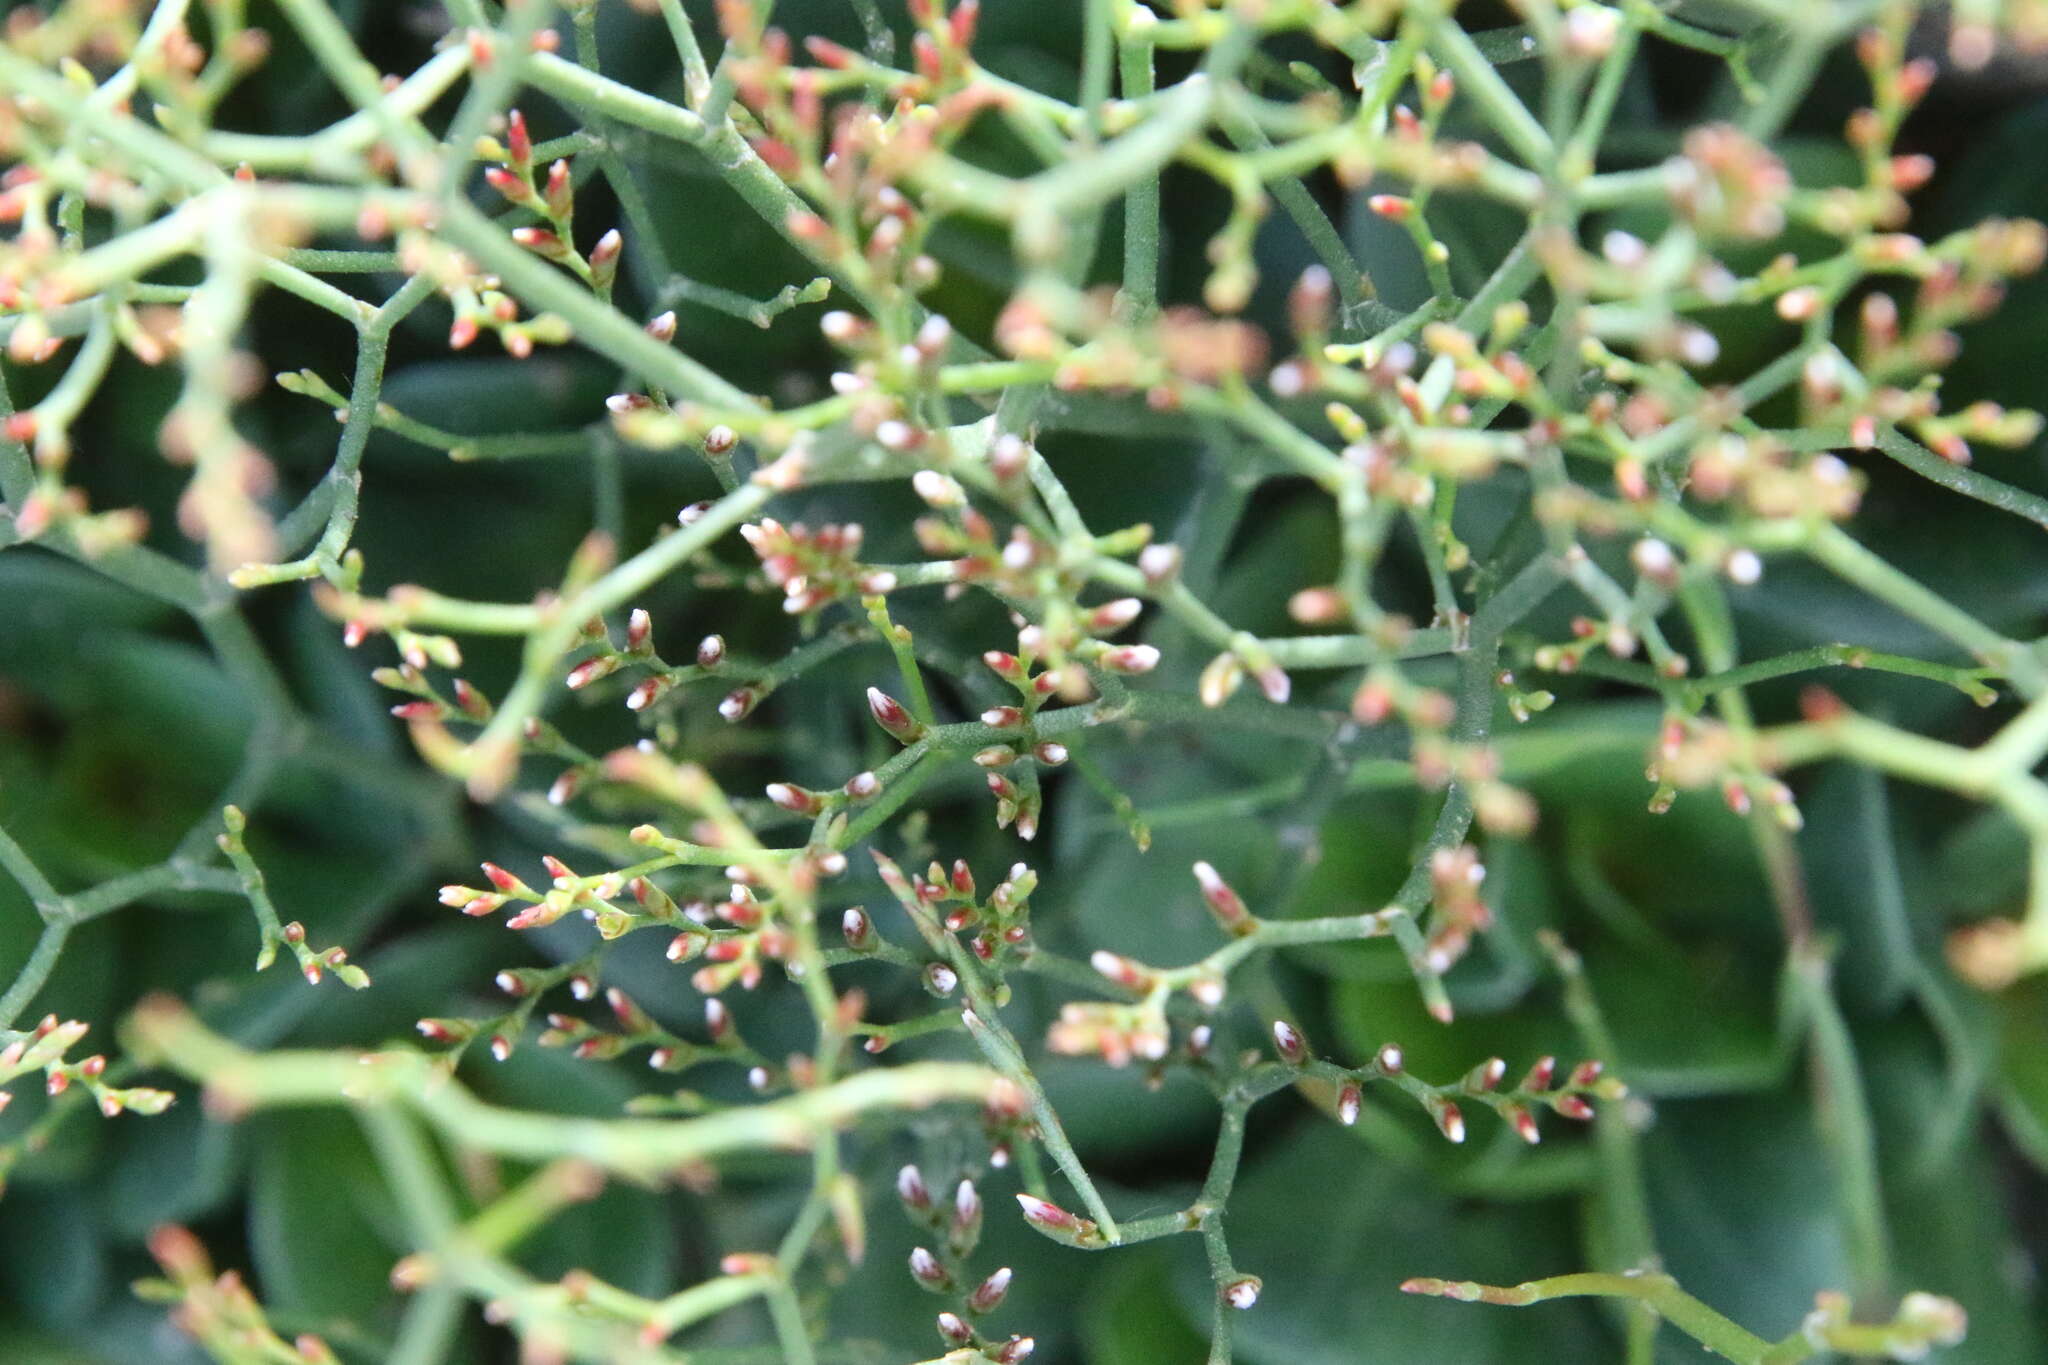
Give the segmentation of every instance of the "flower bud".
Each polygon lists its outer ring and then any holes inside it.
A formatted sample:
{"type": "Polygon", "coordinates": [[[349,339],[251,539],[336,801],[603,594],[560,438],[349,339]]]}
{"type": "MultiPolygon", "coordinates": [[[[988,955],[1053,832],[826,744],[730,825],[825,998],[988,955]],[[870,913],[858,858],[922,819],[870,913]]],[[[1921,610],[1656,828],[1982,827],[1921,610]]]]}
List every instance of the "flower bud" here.
{"type": "Polygon", "coordinates": [[[783,810],[800,815],[815,815],[824,809],[824,802],[819,794],[799,786],[787,783],[770,783],[765,789],[765,794],[771,802],[783,810]]]}
{"type": "Polygon", "coordinates": [[[977,1190],[970,1180],[962,1179],[956,1188],[953,1214],[949,1229],[949,1243],[957,1254],[963,1255],[972,1250],[979,1238],[983,1213],[983,1205],[977,1190]]]}
{"type": "Polygon", "coordinates": [[[1336,1105],[1337,1116],[1340,1122],[1346,1126],[1355,1125],[1362,1106],[1362,1089],[1356,1082],[1346,1082],[1339,1090],[1336,1105]]]}
{"type": "Polygon", "coordinates": [[[878,725],[902,744],[912,744],[924,736],[925,728],[901,703],[873,686],[867,689],[867,699],[871,714],[878,725]]]}
{"type": "Polygon", "coordinates": [[[1018,1193],[1016,1197],[1025,1218],[1032,1226],[1048,1234],[1065,1237],[1079,1233],[1086,1221],[1052,1203],[1025,1193],[1018,1193]]]}
{"type": "Polygon", "coordinates": [[[1203,897],[1220,926],[1229,934],[1239,937],[1255,928],[1255,922],[1241,898],[1220,876],[1209,862],[1199,861],[1193,865],[1193,872],[1199,883],[1203,897]]]}
{"type": "Polygon", "coordinates": [[[1125,674],[1142,674],[1152,671],[1160,661],[1160,651],[1155,647],[1144,644],[1116,646],[1105,650],[1101,656],[1102,665],[1113,672],[1125,674]]]}
{"type": "Polygon", "coordinates": [[[909,1258],[909,1268],[913,1278],[924,1288],[933,1292],[949,1292],[953,1284],[952,1278],[928,1248],[918,1246],[913,1249],[909,1258]]]}
{"type": "Polygon", "coordinates": [[[849,907],[842,916],[842,933],[849,949],[861,953],[872,952],[877,945],[877,937],[871,920],[862,907],[849,907]]]}
{"type": "Polygon", "coordinates": [[[1454,1143],[1461,1143],[1465,1140],[1466,1130],[1462,1113],[1457,1104],[1431,1094],[1425,1101],[1425,1106],[1445,1138],[1454,1143]]]}
{"type": "Polygon", "coordinates": [[[1182,553],[1178,547],[1170,544],[1159,543],[1146,546],[1138,555],[1137,564],[1148,585],[1155,587],[1161,586],[1178,575],[1182,562],[1182,553]]]}
{"type": "Polygon", "coordinates": [[[896,1189],[900,1200],[911,1214],[920,1215],[930,1210],[932,1202],[928,1189],[916,1165],[906,1165],[899,1170],[896,1182],[896,1189]]]}
{"type": "Polygon", "coordinates": [[[1285,1020],[1275,1020],[1271,1028],[1277,1052],[1282,1060],[1293,1066],[1299,1066],[1305,1063],[1308,1057],[1308,1047],[1305,1039],[1299,1030],[1285,1020]]]}

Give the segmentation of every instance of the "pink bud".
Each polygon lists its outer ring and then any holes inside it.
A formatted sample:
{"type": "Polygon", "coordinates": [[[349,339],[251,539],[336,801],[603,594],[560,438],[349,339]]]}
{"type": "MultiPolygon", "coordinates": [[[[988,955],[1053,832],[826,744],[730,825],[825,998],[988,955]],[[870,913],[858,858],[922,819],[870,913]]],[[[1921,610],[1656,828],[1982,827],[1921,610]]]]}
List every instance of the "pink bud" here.
{"type": "Polygon", "coordinates": [[[1233,934],[1242,934],[1254,927],[1252,918],[1246,906],[1235,890],[1225,883],[1210,863],[1200,860],[1192,866],[1205,900],[1221,927],[1233,934]]]}
{"type": "Polygon", "coordinates": [[[1284,1020],[1275,1020],[1272,1026],[1272,1032],[1277,1051],[1284,1062],[1297,1066],[1302,1065],[1307,1060],[1308,1049],[1305,1039],[1295,1027],[1284,1020]]]}
{"type": "Polygon", "coordinates": [[[766,788],[766,796],[777,806],[792,813],[803,815],[814,815],[823,809],[823,803],[817,794],[794,784],[782,783],[771,783],[766,788]]]}
{"type": "Polygon", "coordinates": [[[519,878],[494,863],[486,862],[480,865],[483,872],[497,890],[504,893],[530,895],[531,892],[519,878]]]}
{"type": "Polygon", "coordinates": [[[1141,994],[1149,991],[1154,983],[1153,974],[1142,965],[1112,952],[1097,950],[1091,955],[1090,963],[1094,970],[1109,980],[1127,989],[1141,994]]]}
{"type": "Polygon", "coordinates": [[[861,907],[849,907],[842,916],[842,933],[849,948],[857,952],[869,952],[875,947],[876,938],[871,920],[861,907]]]}
{"type": "Polygon", "coordinates": [[[1137,644],[1109,648],[1101,655],[1101,663],[1113,672],[1128,674],[1140,674],[1152,671],[1160,661],[1160,651],[1151,645],[1137,644]]]}
{"type": "Polygon", "coordinates": [[[1017,1193],[1016,1198],[1027,1221],[1044,1231],[1070,1234],[1080,1230],[1082,1221],[1073,1214],[1049,1202],[1025,1193],[1017,1193]]]}
{"type": "Polygon", "coordinates": [[[511,164],[523,166],[530,163],[533,156],[533,145],[525,118],[520,110],[514,109],[507,113],[507,145],[511,164]]]}
{"type": "Polygon", "coordinates": [[[987,1314],[1000,1305],[1007,1293],[1012,1277],[1011,1269],[1003,1266],[991,1274],[969,1295],[969,1307],[978,1314],[987,1314]]]}
{"type": "Polygon", "coordinates": [[[909,1266],[912,1276],[922,1286],[936,1292],[943,1292],[950,1289],[952,1284],[951,1277],[927,1248],[918,1245],[910,1253],[909,1266]]]}
{"type": "Polygon", "coordinates": [[[1140,570],[1149,585],[1157,587],[1178,575],[1182,561],[1182,553],[1177,546],[1161,543],[1146,546],[1139,554],[1137,562],[1140,570]]]}
{"type": "Polygon", "coordinates": [[[1362,1104],[1362,1090],[1356,1082],[1347,1082],[1340,1089],[1337,1100],[1337,1115],[1341,1123],[1347,1126],[1353,1125],[1359,1116],[1362,1104]]]}
{"type": "Polygon", "coordinates": [[[910,744],[923,737],[925,727],[910,714],[900,702],[871,686],[867,691],[867,700],[872,715],[877,724],[901,743],[910,744]]]}
{"type": "Polygon", "coordinates": [[[1432,1115],[1444,1137],[1453,1143],[1461,1143],[1465,1140],[1466,1132],[1463,1116],[1458,1106],[1452,1102],[1437,1100],[1429,1105],[1432,1115]]]}
{"type": "Polygon", "coordinates": [[[1540,1142],[1540,1132],[1534,1117],[1527,1108],[1519,1104],[1510,1104],[1503,1107],[1502,1111],[1513,1129],[1525,1142],[1534,1145],[1540,1142]]]}
{"type": "Polygon", "coordinates": [[[1128,597],[1109,602],[1090,610],[1086,618],[1089,629],[1094,632],[1112,632],[1129,625],[1141,614],[1144,604],[1139,598],[1128,597]]]}

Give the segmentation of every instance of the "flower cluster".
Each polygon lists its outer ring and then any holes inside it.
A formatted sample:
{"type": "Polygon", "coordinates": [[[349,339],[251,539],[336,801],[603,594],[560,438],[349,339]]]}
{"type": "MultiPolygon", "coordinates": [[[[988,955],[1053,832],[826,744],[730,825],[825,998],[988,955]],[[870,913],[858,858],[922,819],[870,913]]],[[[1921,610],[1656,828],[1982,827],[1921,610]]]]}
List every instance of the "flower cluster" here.
{"type": "MultiPolygon", "coordinates": [[[[1909,575],[1852,535],[1891,468],[2048,527],[2048,503],[1977,468],[2040,436],[2039,414],[1943,393],[1962,334],[2048,259],[2048,228],[2005,218],[1920,237],[1913,202],[1937,168],[1901,139],[1938,70],[1914,45],[1915,6],[1749,5],[1784,52],[1760,81],[1747,64],[1769,44],[1647,5],[1527,0],[1496,34],[1436,2],[1090,3],[1074,91],[1048,94],[983,64],[978,0],[908,0],[906,61],[870,4],[865,50],[775,27],[766,2],[719,0],[714,30],[657,0],[675,69],[642,89],[605,72],[596,3],[575,0],[566,42],[540,5],[447,3],[449,35],[411,74],[382,80],[322,0],[273,7],[354,111],[304,137],[225,131],[214,115],[272,51],[235,5],[71,3],[14,17],[0,43],[0,334],[31,402],[4,415],[0,549],[32,542],[185,611],[264,711],[220,818],[153,869],[66,896],[3,834],[0,861],[27,888],[43,933],[0,1028],[28,1007],[77,924],[156,894],[240,895],[257,918],[260,971],[288,947],[309,983],[370,977],[276,912],[244,816],[315,727],[233,597],[300,582],[343,646],[366,652],[421,765],[503,818],[505,848],[440,903],[522,933],[484,1003],[415,1006],[428,1050],[263,1058],[157,1007],[142,1030],[226,1112],[326,1099],[405,1119],[372,1143],[395,1188],[440,1187],[410,1124],[496,1155],[592,1162],[508,1192],[477,1175],[469,1224],[431,1202],[408,1211],[398,1283],[474,1296],[539,1359],[670,1361],[669,1336],[758,1297],[786,1360],[809,1361],[831,1326],[816,1302],[866,1254],[860,1171],[893,1167],[904,1127],[942,1133],[950,1195],[906,1165],[895,1183],[949,1361],[1017,1365],[1035,1338],[986,1330],[1013,1278],[975,1255],[1012,1182],[1024,1225],[1082,1252],[1198,1235],[1213,1279],[1212,1361],[1269,1284],[1236,1264],[1225,1222],[1253,1106],[1288,1091],[1358,1133],[1374,1086],[1413,1103],[1374,1117],[1461,1144],[1478,1109],[1533,1145],[1542,1112],[1602,1126],[1603,1179],[1635,1180],[1623,1059],[1485,1058],[1455,1081],[1423,1081],[1394,1042],[1341,1063],[1309,1046],[1321,1017],[1247,964],[1311,949],[1400,982],[1433,1020],[1554,978],[1587,1051],[1609,1052],[1587,978],[1488,884],[1488,863],[1549,834],[1535,764],[1515,767],[1496,712],[1542,736],[1559,697],[1627,690],[1652,812],[1711,789],[1759,848],[1804,1009],[1786,1011],[1826,1096],[1859,1095],[1798,869],[1795,767],[1837,757],[1996,806],[2037,852],[2024,917],[1958,939],[1964,973],[1994,987],[2048,965],[2048,667],[2041,650],[1909,575]],[[1333,907],[1194,861],[1194,890],[1128,899],[1134,924],[1207,913],[1223,944],[1177,967],[1080,941],[1013,842],[1038,841],[1048,882],[1075,878],[1087,820],[1105,808],[1145,851],[1156,823],[1286,818],[1285,862],[1306,866],[1338,800],[1378,784],[1414,794],[1415,836],[1383,897],[1333,907]],[[590,468],[598,527],[505,602],[398,581],[397,553],[364,551],[366,452],[384,438],[444,451],[478,476],[511,457],[570,457],[590,468]],[[542,1285],[507,1254],[525,1232],[595,1192],[594,1169],[709,1186],[729,1156],[802,1149],[811,1171],[775,1251],[721,1249],[704,1281],[653,1300],[584,1272],[542,1285]],[[1195,1084],[1220,1116],[1209,1176],[1184,1207],[1120,1222],[1035,1070],[1048,1054],[1195,1084]],[[543,346],[603,363],[567,431],[461,436],[397,405],[384,370],[419,315],[437,364],[470,375],[487,332],[536,387],[572,388],[543,346]],[[682,274],[645,185],[673,161],[716,175],[809,272],[762,302],[682,274]],[[253,437],[262,368],[242,348],[266,288],[328,315],[357,346],[349,382],[289,369],[276,386],[340,423],[332,462],[311,481],[253,437]],[[93,511],[78,460],[121,356],[178,373],[156,430],[179,485],[173,537],[132,508],[93,511]],[[1746,659],[1734,608],[1795,558],[1895,611],[1932,640],[1925,658],[1846,643],[1746,659]],[[1980,748],[1954,747],[1811,690],[1795,720],[1761,724],[1746,688],[1825,667],[1877,669],[2019,707],[1980,748]],[[700,1088],[637,1096],[632,1118],[557,1124],[492,1106],[463,1085],[533,1043],[594,1064],[630,1058],[700,1088]],[[1706,56],[1741,103],[1646,155],[1612,126],[1646,45],[1706,56]],[[759,323],[830,300],[800,331],[820,370],[755,395],[702,355],[699,310],[759,323]],[[1815,68],[1839,45],[1863,72],[1837,184],[1806,183],[1776,145],[1815,68]],[[1157,526],[1129,511],[1113,460],[1163,433],[1196,472],[1157,526]],[[1214,203],[1198,281],[1169,275],[1163,183],[1214,203]],[[1310,524],[1248,585],[1225,560],[1285,503],[1310,524]],[[1171,787],[1194,752],[1204,773],[1276,772],[1190,817],[1171,787]],[[1468,205],[1519,225],[1497,251],[1459,222],[1468,205]],[[1121,213],[1117,283],[1098,257],[1121,213]]],[[[1829,1296],[1790,1343],[1766,1344],[1682,1294],[1644,1244],[1607,1270],[1507,1288],[1418,1279],[1410,1291],[1514,1305],[1577,1293],[1633,1298],[1734,1360],[1791,1362],[1833,1348],[1910,1355],[1961,1336],[1961,1309],[1921,1294],[1875,1326],[1829,1296]]],[[[170,1228],[152,1242],[179,1326],[225,1359],[332,1359],[317,1338],[286,1345],[239,1280],[170,1228]]],[[[39,1070],[53,1100],[76,1084],[107,1113],[161,1111],[169,1091],[112,1087],[107,1059],[63,1060],[87,1026],[0,1031],[0,1083],[39,1070]]],[[[1951,61],[2040,29],[2038,6],[2016,5],[1999,30],[1960,5],[1951,61]]],[[[468,839],[442,811],[431,863],[468,839]]]]}

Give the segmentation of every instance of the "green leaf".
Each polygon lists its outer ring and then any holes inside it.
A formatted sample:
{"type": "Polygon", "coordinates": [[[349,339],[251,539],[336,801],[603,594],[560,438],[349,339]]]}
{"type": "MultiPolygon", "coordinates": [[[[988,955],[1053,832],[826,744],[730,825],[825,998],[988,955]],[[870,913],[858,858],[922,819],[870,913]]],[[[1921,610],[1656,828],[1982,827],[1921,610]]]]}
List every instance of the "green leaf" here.
{"type": "Polygon", "coordinates": [[[1206,1325],[1192,1322],[1172,1296],[1171,1272],[1175,1261],[1200,1255],[1190,1238],[1181,1242],[1144,1245],[1108,1259],[1102,1274],[1092,1278],[1080,1314],[1080,1331],[1090,1365],[1174,1365],[1205,1360],[1208,1347],[1206,1325]]]}
{"type": "Polygon", "coordinates": [[[1584,952],[1586,978],[1614,1036],[1618,1055],[1608,1060],[1633,1088],[1650,1095],[1679,1097],[1753,1089],[1771,1084],[1782,1075],[1789,1053],[1780,1033],[1775,971],[1713,949],[1680,959],[1625,950],[1604,939],[1584,952]]]}
{"type": "Polygon", "coordinates": [[[1809,893],[1818,923],[1841,937],[1835,974],[1846,1001],[1857,1008],[1889,1011],[1897,1006],[1920,972],[1885,779],[1872,769],[1852,764],[1831,764],[1800,799],[1807,823],[1798,844],[1806,867],[1809,893]]]}
{"type": "Polygon", "coordinates": [[[366,1139],[344,1110],[319,1109],[265,1114],[251,1121],[250,1142],[255,1155],[251,1173],[248,1226],[250,1252],[266,1308],[310,1315],[314,1320],[341,1319],[363,1328],[387,1315],[394,1306],[388,1278],[393,1263],[408,1249],[398,1235],[402,1225],[385,1189],[366,1139]]]}
{"type": "MultiPolygon", "coordinates": [[[[1236,1359],[1256,1365],[1292,1365],[1306,1361],[1343,1361],[1350,1365],[1412,1365],[1424,1361],[1561,1361],[1611,1358],[1596,1316],[1582,1305],[1560,1304],[1534,1310],[1497,1311],[1400,1295],[1400,1281],[1421,1274],[1512,1284],[1575,1264],[1569,1218],[1555,1202],[1488,1206],[1460,1203],[1374,1157],[1351,1134],[1331,1123],[1317,1122],[1267,1149],[1247,1169],[1232,1196],[1231,1248],[1236,1268],[1265,1279],[1259,1305],[1235,1318],[1236,1359]]],[[[1184,1311],[1201,1323],[1215,1294],[1205,1263],[1178,1265],[1175,1281],[1184,1311]]]]}
{"type": "Polygon", "coordinates": [[[1754,1095],[1661,1103],[1641,1144],[1649,1206],[1666,1267],[1688,1291],[1763,1337],[1775,1338],[1795,1329],[1819,1290],[1846,1287],[1850,1275],[1834,1202],[1836,1187],[1814,1124],[1814,1113],[1803,1089],[1788,1089],[1754,1095]]]}
{"type": "Polygon", "coordinates": [[[77,1205],[65,1188],[30,1189],[15,1187],[0,1204],[0,1283],[14,1302],[23,1306],[31,1320],[50,1329],[75,1329],[98,1310],[104,1298],[115,1291],[101,1221],[77,1205]]]}
{"type": "Polygon", "coordinates": [[[2048,1170],[2048,1049],[2041,1040],[2048,1037],[2048,977],[2037,975],[2025,978],[1995,997],[2001,1043],[1998,1068],[2000,1109],[2011,1136],[2036,1164],[2048,1170]]]}
{"type": "Polygon", "coordinates": [[[209,1118],[194,1096],[185,1095],[162,1115],[118,1123],[109,1134],[106,1178],[93,1192],[111,1231],[119,1237],[138,1241],[159,1223],[190,1223],[208,1216],[237,1193],[249,1154],[243,1127],[209,1118]]]}

